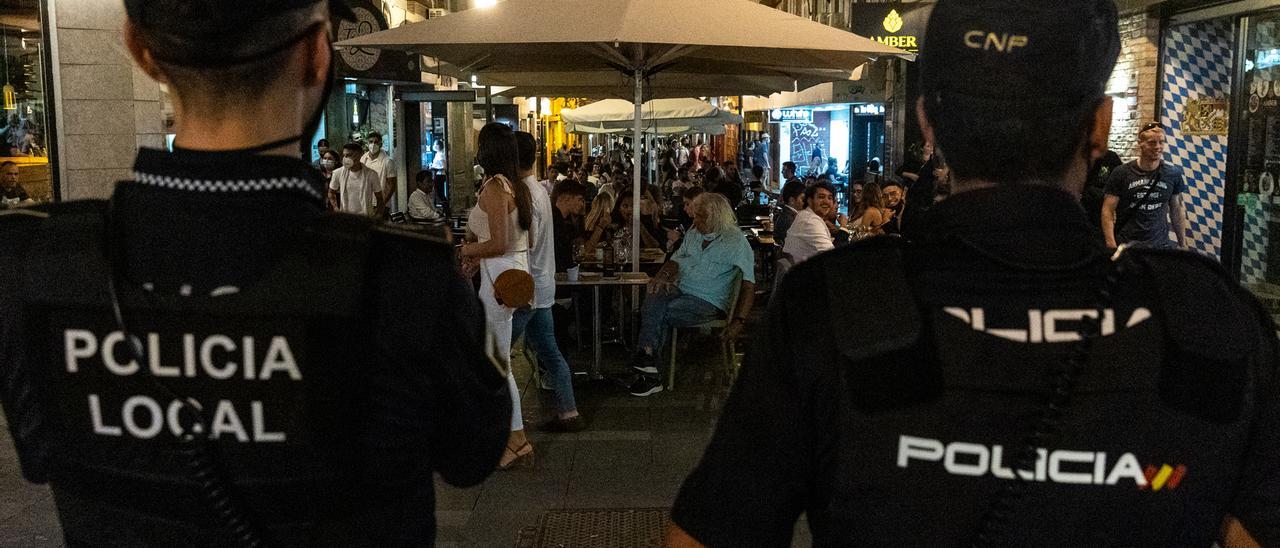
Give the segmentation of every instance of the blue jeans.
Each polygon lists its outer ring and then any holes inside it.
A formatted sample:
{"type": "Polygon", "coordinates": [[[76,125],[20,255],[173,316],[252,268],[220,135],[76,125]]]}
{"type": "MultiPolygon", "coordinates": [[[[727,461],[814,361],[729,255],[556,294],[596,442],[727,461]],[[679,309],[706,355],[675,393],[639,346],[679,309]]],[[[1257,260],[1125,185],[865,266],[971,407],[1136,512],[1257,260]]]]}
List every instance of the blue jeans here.
{"type": "Polygon", "coordinates": [[[517,341],[523,333],[526,337],[526,344],[536,355],[548,374],[557,400],[560,414],[567,414],[577,410],[572,383],[572,373],[568,364],[559,349],[555,336],[554,322],[551,308],[540,308],[536,309],[519,309],[515,311],[512,326],[512,342],[517,341]]]}
{"type": "Polygon", "coordinates": [[[677,289],[671,289],[660,293],[647,296],[641,310],[641,323],[638,339],[638,348],[642,351],[648,349],[652,351],[652,355],[660,354],[667,334],[671,328],[689,327],[725,317],[724,313],[714,305],[700,298],[684,294],[677,289]]]}

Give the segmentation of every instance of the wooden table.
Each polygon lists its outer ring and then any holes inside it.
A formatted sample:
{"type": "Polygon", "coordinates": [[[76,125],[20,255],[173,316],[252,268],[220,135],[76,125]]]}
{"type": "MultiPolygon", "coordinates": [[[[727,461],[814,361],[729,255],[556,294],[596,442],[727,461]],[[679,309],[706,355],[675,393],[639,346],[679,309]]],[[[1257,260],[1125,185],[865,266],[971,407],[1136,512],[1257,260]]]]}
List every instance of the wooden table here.
{"type": "Polygon", "coordinates": [[[762,228],[750,228],[744,230],[752,235],[760,244],[767,245],[775,245],[776,242],[772,231],[767,231],[762,228]]]}
{"type": "Polygon", "coordinates": [[[568,281],[565,273],[556,273],[556,284],[558,288],[588,287],[592,289],[593,310],[592,314],[593,344],[593,359],[591,373],[591,378],[597,380],[602,379],[601,307],[600,296],[602,287],[641,287],[647,285],[650,280],[648,275],[641,273],[637,276],[631,276],[629,272],[627,277],[613,277],[607,278],[601,277],[581,278],[577,281],[568,281]]]}

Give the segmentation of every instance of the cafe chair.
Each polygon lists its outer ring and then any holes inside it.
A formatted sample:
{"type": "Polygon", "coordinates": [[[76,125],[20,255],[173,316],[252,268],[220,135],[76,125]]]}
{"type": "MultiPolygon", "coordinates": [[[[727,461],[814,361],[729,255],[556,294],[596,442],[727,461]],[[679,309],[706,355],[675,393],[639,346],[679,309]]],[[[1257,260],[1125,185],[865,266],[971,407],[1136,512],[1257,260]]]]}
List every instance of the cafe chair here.
{"type": "Polygon", "coordinates": [[[672,328],[669,336],[670,342],[670,360],[668,370],[667,390],[674,391],[675,382],[678,344],[678,334],[681,329],[696,329],[705,333],[709,332],[719,340],[721,348],[721,362],[728,379],[732,379],[734,375],[734,360],[736,349],[736,341],[731,340],[727,341],[719,339],[719,331],[725,329],[734,316],[741,287],[742,275],[740,273],[733,278],[729,300],[729,310],[724,318],[713,320],[696,325],[682,328],[672,328]]]}

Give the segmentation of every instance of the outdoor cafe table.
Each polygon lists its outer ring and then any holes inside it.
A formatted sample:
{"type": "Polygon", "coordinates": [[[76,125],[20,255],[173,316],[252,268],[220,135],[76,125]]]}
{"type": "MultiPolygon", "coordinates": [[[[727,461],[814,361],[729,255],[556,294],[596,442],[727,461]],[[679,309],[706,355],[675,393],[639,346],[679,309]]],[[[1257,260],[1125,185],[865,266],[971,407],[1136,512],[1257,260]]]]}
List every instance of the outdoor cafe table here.
{"type": "Polygon", "coordinates": [[[601,313],[600,296],[602,287],[641,287],[647,285],[650,280],[648,275],[641,273],[637,274],[627,273],[623,276],[581,278],[577,281],[568,281],[565,273],[556,273],[556,284],[558,288],[591,287],[593,294],[592,330],[593,334],[593,359],[590,377],[594,380],[603,379],[602,368],[601,313]]]}

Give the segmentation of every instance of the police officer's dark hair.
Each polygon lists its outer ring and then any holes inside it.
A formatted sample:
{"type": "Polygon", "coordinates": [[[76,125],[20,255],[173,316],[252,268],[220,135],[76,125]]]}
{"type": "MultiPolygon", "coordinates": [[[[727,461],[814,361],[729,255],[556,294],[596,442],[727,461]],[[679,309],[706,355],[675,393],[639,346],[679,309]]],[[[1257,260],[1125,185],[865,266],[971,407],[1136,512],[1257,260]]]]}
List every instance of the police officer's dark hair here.
{"type": "Polygon", "coordinates": [[[820,179],[819,181],[804,190],[806,205],[807,207],[814,199],[818,190],[822,189],[830,192],[833,198],[836,196],[836,190],[833,184],[826,180],[820,179]]]}
{"type": "Polygon", "coordinates": [[[905,189],[902,183],[897,180],[893,179],[889,179],[880,184],[882,190],[886,190],[891,187],[897,187],[900,189],[905,189]]]}
{"type": "Polygon", "coordinates": [[[517,164],[519,157],[517,139],[511,127],[501,122],[490,122],[484,126],[480,132],[478,142],[478,163],[489,178],[501,174],[508,179],[515,201],[519,226],[524,230],[530,230],[532,219],[530,193],[528,187],[517,179],[517,164]]]}
{"type": "Polygon", "coordinates": [[[700,195],[706,192],[703,188],[695,186],[684,189],[682,195],[682,199],[692,200],[696,198],[700,195]]]}
{"type": "Polygon", "coordinates": [[[322,160],[328,156],[332,156],[336,162],[341,163],[341,154],[337,150],[330,148],[320,155],[320,157],[322,160]]]}
{"type": "Polygon", "coordinates": [[[551,197],[551,201],[554,205],[561,196],[581,196],[585,198],[587,191],[585,185],[573,179],[567,179],[555,185],[551,197]]]}
{"type": "Polygon", "coordinates": [[[1061,179],[1074,160],[1083,157],[1088,138],[1095,126],[1095,113],[1104,99],[1099,97],[1074,106],[1065,108],[1046,108],[1034,113],[1025,112],[1017,113],[995,108],[972,109],[942,106],[938,101],[925,100],[925,114],[934,131],[938,148],[946,153],[953,172],[957,178],[982,180],[997,183],[1033,182],[1055,182],[1061,179]]]}
{"type": "Polygon", "coordinates": [[[798,196],[806,194],[806,189],[804,183],[799,180],[793,180],[784,184],[781,193],[781,200],[785,203],[798,196]]]}
{"type": "Polygon", "coordinates": [[[329,147],[330,143],[329,142],[326,138],[321,138],[316,141],[316,146],[318,147],[322,144],[327,147],[329,147]]]}
{"type": "Polygon", "coordinates": [[[384,142],[383,136],[379,132],[375,131],[371,131],[366,135],[365,140],[366,142],[376,137],[380,142],[384,142]]]}
{"type": "Polygon", "coordinates": [[[415,181],[417,184],[421,184],[431,179],[432,173],[428,170],[424,170],[418,172],[415,176],[415,181]]]}
{"type": "Polygon", "coordinates": [[[346,151],[350,150],[359,156],[364,151],[364,147],[360,143],[352,142],[348,142],[342,146],[342,150],[346,151]]]}
{"type": "Polygon", "coordinates": [[[765,172],[764,167],[758,164],[752,167],[752,173],[754,177],[758,178],[762,178],[765,172]]]}
{"type": "Polygon", "coordinates": [[[519,168],[527,170],[533,168],[536,162],[536,154],[537,145],[533,135],[527,132],[521,131],[515,132],[519,157],[519,168]]]}
{"type": "Polygon", "coordinates": [[[793,172],[796,170],[797,166],[794,161],[787,161],[782,164],[783,168],[790,168],[793,172]]]}
{"type": "Polygon", "coordinates": [[[300,35],[297,40],[280,50],[256,59],[227,65],[211,66],[188,66],[163,59],[162,43],[156,36],[156,31],[140,25],[135,25],[136,32],[148,49],[152,51],[156,65],[183,101],[196,101],[195,104],[224,105],[264,95],[266,91],[275,85],[288,67],[288,61],[299,43],[309,42],[316,32],[325,33],[323,25],[317,24],[300,35]]]}

